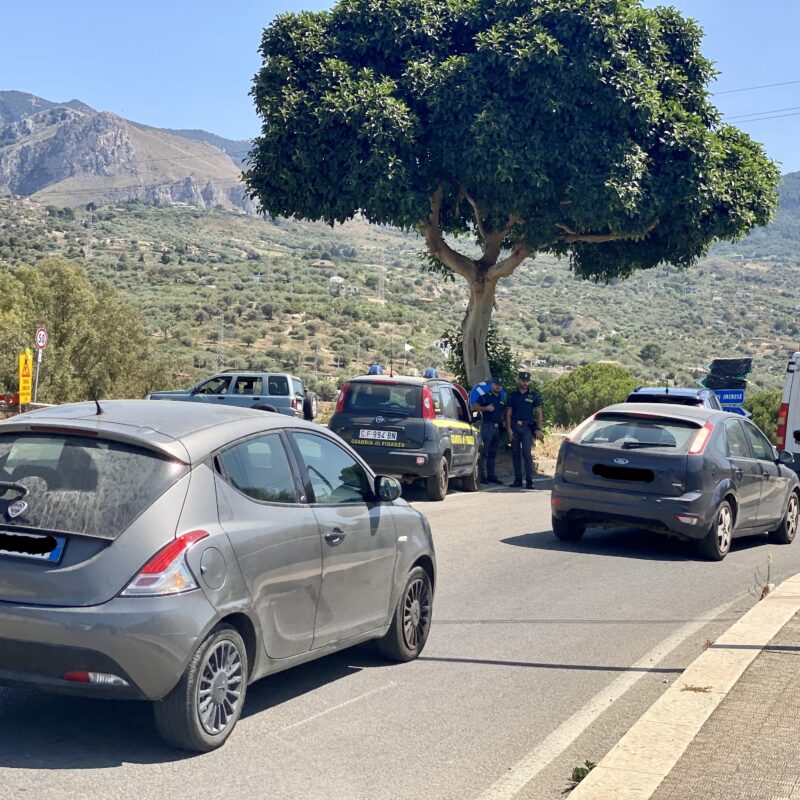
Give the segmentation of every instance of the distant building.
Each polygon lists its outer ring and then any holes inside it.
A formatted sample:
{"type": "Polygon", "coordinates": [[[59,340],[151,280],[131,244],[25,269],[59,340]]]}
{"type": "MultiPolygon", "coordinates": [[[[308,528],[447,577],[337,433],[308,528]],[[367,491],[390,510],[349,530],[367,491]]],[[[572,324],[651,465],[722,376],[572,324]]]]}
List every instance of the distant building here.
{"type": "Polygon", "coordinates": [[[336,265],[332,262],[328,260],[322,259],[318,259],[311,263],[311,267],[322,269],[335,269],[336,265]]]}

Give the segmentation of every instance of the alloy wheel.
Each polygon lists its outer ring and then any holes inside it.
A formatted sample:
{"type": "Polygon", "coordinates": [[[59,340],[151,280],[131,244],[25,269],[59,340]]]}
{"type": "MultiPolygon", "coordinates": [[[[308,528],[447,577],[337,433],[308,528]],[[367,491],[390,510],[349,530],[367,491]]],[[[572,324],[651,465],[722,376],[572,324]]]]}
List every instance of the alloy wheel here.
{"type": "Polygon", "coordinates": [[[793,492],[790,496],[787,509],[786,522],[786,528],[787,538],[790,540],[794,539],[797,531],[798,523],[800,516],[800,503],[797,495],[793,492]]]}
{"type": "Polygon", "coordinates": [[[731,510],[726,504],[719,511],[717,519],[717,529],[716,529],[718,548],[721,554],[727,553],[730,547],[732,539],[733,518],[731,510]]]}
{"type": "Polygon", "coordinates": [[[197,691],[197,706],[199,719],[203,728],[208,734],[215,735],[222,733],[237,716],[242,691],[243,671],[241,654],[235,644],[227,639],[217,643],[204,658],[200,672],[197,691]]]}
{"type": "Polygon", "coordinates": [[[403,634],[407,647],[414,650],[425,640],[430,620],[430,598],[427,586],[421,578],[415,578],[407,588],[403,606],[403,634]]]}

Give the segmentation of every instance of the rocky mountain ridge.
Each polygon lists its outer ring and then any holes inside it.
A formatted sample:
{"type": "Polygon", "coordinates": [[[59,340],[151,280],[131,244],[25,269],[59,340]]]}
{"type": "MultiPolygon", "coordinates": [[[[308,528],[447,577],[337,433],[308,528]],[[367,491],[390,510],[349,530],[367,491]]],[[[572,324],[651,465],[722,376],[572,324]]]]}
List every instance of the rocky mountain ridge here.
{"type": "Polygon", "coordinates": [[[240,180],[242,143],[230,142],[231,152],[210,142],[223,144],[229,141],[202,131],[171,132],[131,122],[110,112],[99,112],[78,100],[56,103],[19,92],[0,92],[0,194],[27,196],[41,202],[58,206],[73,206],[139,199],[170,204],[190,204],[205,208],[222,207],[252,213],[255,209],[240,180]]]}

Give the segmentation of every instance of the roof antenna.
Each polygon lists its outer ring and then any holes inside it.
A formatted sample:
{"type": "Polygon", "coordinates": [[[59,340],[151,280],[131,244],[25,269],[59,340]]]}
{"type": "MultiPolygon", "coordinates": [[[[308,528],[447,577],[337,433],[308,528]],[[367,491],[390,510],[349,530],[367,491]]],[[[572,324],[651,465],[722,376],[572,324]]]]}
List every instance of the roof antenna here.
{"type": "Polygon", "coordinates": [[[89,389],[91,397],[94,402],[96,406],[96,415],[102,415],[103,411],[99,403],[97,395],[95,388],[92,385],[89,389]]]}

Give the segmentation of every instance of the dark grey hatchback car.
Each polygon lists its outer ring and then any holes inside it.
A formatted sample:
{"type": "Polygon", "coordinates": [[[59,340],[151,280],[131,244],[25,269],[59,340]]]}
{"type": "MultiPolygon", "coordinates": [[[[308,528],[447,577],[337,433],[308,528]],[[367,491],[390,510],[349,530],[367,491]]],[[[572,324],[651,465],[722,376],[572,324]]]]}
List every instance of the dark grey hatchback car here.
{"type": "Polygon", "coordinates": [[[606,407],[579,425],[562,444],[557,462],[551,500],[554,535],[567,541],[579,541],[587,526],[602,524],[627,524],[696,541],[705,557],[720,561],[728,552],[734,537],[767,531],[774,542],[788,545],[794,540],[800,517],[800,487],[797,474],[788,467],[794,460],[789,452],[778,453],[758,427],[737,415],[706,408],[628,403],[606,407]]]}
{"type": "Polygon", "coordinates": [[[340,439],[318,425],[252,410],[142,401],[116,401],[64,406],[21,415],[0,424],[0,683],[98,697],[153,700],[157,727],[170,744],[193,751],[213,750],[228,738],[241,713],[248,683],[267,675],[372,638],[388,658],[400,662],[416,658],[424,647],[431,623],[436,558],[426,518],[399,498],[400,484],[391,477],[379,477],[340,439]]]}

